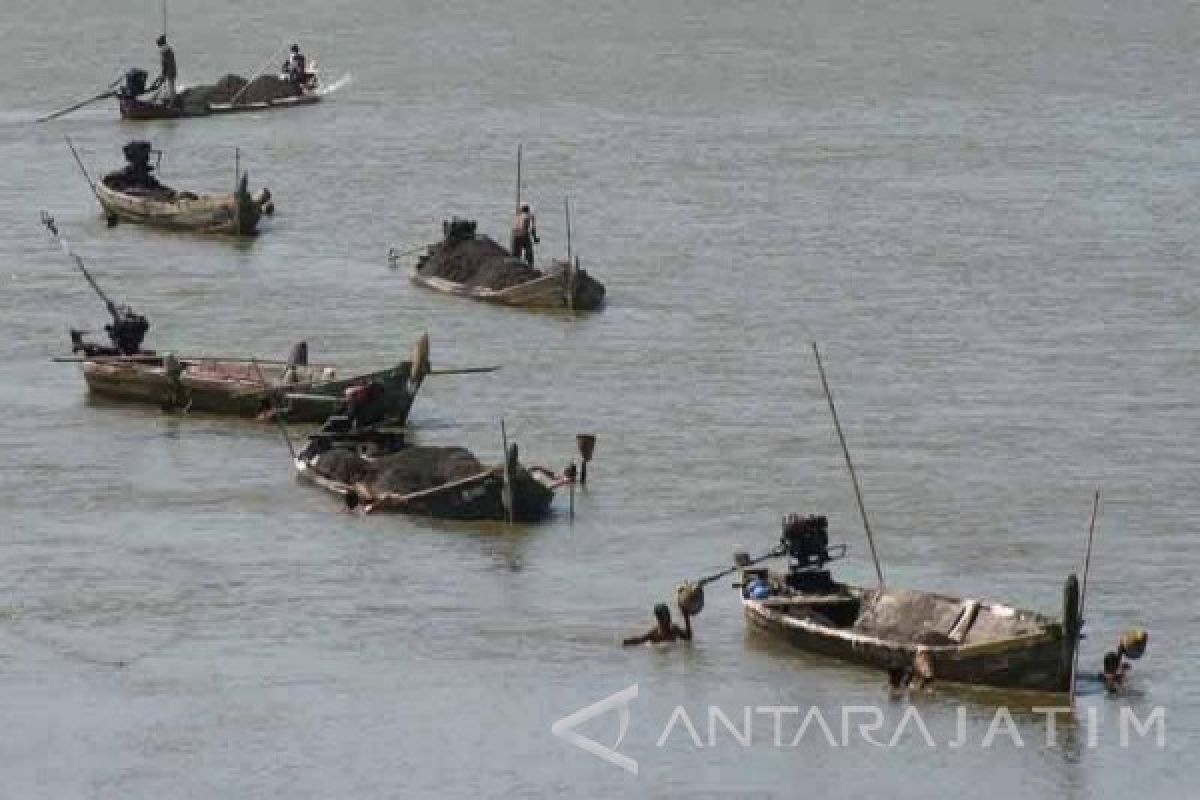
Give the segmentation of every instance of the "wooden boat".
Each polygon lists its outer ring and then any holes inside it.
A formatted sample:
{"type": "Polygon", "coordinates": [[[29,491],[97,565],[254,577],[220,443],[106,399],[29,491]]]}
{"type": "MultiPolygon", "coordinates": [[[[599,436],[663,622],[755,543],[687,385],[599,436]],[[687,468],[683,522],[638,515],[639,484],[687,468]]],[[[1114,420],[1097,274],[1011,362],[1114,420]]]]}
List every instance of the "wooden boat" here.
{"type": "Polygon", "coordinates": [[[148,404],[164,408],[264,419],[278,416],[292,423],[321,423],[347,401],[347,390],[373,385],[377,391],[378,416],[402,424],[406,419],[416,395],[429,370],[427,336],[419,338],[413,359],[387,369],[339,379],[333,366],[275,362],[266,363],[248,359],[180,359],[168,354],[139,356],[85,358],[81,365],[90,394],[118,401],[148,404]]]}
{"type": "Polygon", "coordinates": [[[568,309],[574,302],[579,304],[572,307],[576,310],[594,310],[600,306],[592,301],[584,305],[585,300],[572,291],[572,273],[577,272],[578,268],[557,260],[544,275],[538,278],[502,289],[492,289],[485,287],[475,287],[432,276],[422,275],[419,269],[413,271],[412,278],[414,283],[439,292],[483,302],[528,308],[568,309]]]}
{"type": "Polygon", "coordinates": [[[744,615],[749,628],[786,642],[802,650],[903,674],[928,672],[935,681],[1062,694],[1069,690],[1077,634],[1079,590],[1074,574],[1068,577],[1064,594],[1063,620],[1076,620],[1070,625],[1041,613],[983,601],[907,589],[871,589],[835,582],[823,566],[839,554],[829,552],[825,517],[791,517],[785,520],[782,543],[768,555],[752,562],[743,555],[737,558],[744,615]],[[787,572],[774,572],[754,564],[776,556],[790,559],[787,572]]]}
{"type": "Polygon", "coordinates": [[[257,102],[219,103],[207,103],[201,108],[186,108],[182,106],[168,106],[128,96],[120,96],[119,103],[121,119],[138,121],[203,117],[225,114],[282,110],[316,104],[323,99],[323,95],[307,91],[303,94],[257,102]]]}
{"type": "Polygon", "coordinates": [[[546,469],[535,467],[525,468],[519,465],[516,444],[509,446],[505,465],[483,466],[463,448],[419,447],[407,446],[400,437],[378,430],[352,431],[347,423],[333,416],[293,460],[298,477],[342,497],[348,508],[365,513],[384,511],[457,520],[536,521],[548,514],[558,480],[546,469]],[[381,485],[388,471],[399,471],[408,485],[406,491],[388,490],[381,485]]]}
{"type": "Polygon", "coordinates": [[[96,185],[96,196],[107,215],[126,221],[172,229],[224,234],[247,235],[254,233],[265,210],[270,210],[271,196],[266,189],[252,196],[247,188],[248,176],[243,173],[233,194],[200,195],[163,186],[148,188],[123,186],[114,172],[96,185]]]}
{"type": "MultiPolygon", "coordinates": [[[[202,98],[197,102],[186,102],[182,94],[173,105],[168,105],[144,99],[147,74],[144,70],[132,69],[125,74],[121,88],[116,93],[121,118],[127,120],[156,120],[204,117],[224,114],[280,110],[312,105],[322,101],[324,94],[319,85],[319,73],[314,62],[304,86],[295,93],[262,100],[244,101],[235,94],[230,98],[233,102],[213,102],[202,98]]],[[[288,83],[287,75],[281,75],[279,79],[282,85],[288,83]]],[[[210,90],[216,87],[192,87],[210,90]]]]}
{"type": "MultiPolygon", "coordinates": [[[[537,270],[516,258],[492,239],[476,234],[474,221],[455,219],[443,224],[444,240],[428,247],[415,266],[410,278],[414,283],[442,293],[490,303],[526,308],[593,310],[603,307],[605,287],[578,267],[578,259],[552,262],[548,270],[537,270]]],[[[394,266],[398,257],[393,252],[388,258],[394,266]]]]}

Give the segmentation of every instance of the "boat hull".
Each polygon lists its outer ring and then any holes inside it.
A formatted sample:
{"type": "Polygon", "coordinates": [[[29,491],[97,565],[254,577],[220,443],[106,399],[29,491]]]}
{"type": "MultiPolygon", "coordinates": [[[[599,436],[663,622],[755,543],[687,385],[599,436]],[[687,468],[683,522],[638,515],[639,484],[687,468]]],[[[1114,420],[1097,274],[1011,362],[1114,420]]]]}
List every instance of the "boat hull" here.
{"type": "MultiPolygon", "coordinates": [[[[337,481],[316,470],[313,460],[302,455],[293,461],[298,477],[344,498],[349,498],[354,492],[356,505],[371,513],[380,511],[463,521],[501,521],[505,519],[503,467],[495,467],[471,477],[401,496],[366,497],[364,488],[337,481]]],[[[513,520],[517,522],[535,522],[548,515],[554,491],[523,472],[514,482],[513,501],[513,520]]]]}
{"type": "Polygon", "coordinates": [[[320,94],[307,93],[301,95],[254,103],[224,104],[206,104],[203,111],[187,110],[181,107],[162,105],[124,96],[120,97],[119,109],[122,120],[142,121],[204,117],[223,114],[257,112],[287,109],[315,104],[323,98],[320,94]]]}
{"type": "Polygon", "coordinates": [[[222,234],[249,235],[255,232],[262,214],[262,205],[240,186],[236,193],[225,195],[195,195],[177,192],[172,200],[165,200],[159,195],[116,190],[102,182],[96,185],[96,197],[106,213],[124,221],[170,229],[222,234]]]}
{"type": "MultiPolygon", "coordinates": [[[[1061,626],[1049,623],[1033,634],[976,643],[925,644],[882,638],[849,626],[825,624],[822,618],[808,620],[785,612],[778,601],[743,598],[743,611],[748,628],[802,650],[856,664],[887,670],[910,668],[921,652],[931,659],[936,681],[943,682],[1049,693],[1066,693],[1070,683],[1069,647],[1065,647],[1061,626]]],[[[872,593],[866,591],[865,596],[869,602],[872,593]]]]}
{"type": "Polygon", "coordinates": [[[212,369],[185,368],[179,379],[171,379],[161,362],[135,363],[119,361],[84,361],[83,372],[90,394],[110,400],[168,408],[248,418],[262,417],[272,411],[288,422],[306,424],[323,422],[342,401],[346,388],[373,382],[383,387],[388,419],[401,423],[406,419],[424,376],[412,374],[412,362],[405,361],[393,368],[337,380],[302,383],[274,383],[265,389],[261,380],[247,371],[247,365],[239,364],[242,376],[214,375],[212,369]]]}
{"type": "Polygon", "coordinates": [[[414,283],[444,294],[467,298],[476,301],[522,308],[544,309],[596,310],[604,304],[604,288],[594,281],[579,280],[576,276],[586,277],[586,273],[576,270],[574,274],[563,264],[556,263],[553,268],[542,277],[503,289],[493,289],[460,283],[422,273],[415,269],[410,277],[414,283]]]}

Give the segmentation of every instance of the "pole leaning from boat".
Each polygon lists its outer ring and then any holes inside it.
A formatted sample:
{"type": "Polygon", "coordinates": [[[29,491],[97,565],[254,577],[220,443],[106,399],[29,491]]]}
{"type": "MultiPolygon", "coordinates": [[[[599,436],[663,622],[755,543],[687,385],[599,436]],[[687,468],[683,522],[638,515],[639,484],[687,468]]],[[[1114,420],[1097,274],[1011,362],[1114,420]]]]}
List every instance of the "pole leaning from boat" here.
{"type": "Polygon", "coordinates": [[[511,471],[509,467],[509,451],[504,420],[502,417],[500,423],[504,459],[502,473],[502,503],[504,510],[506,523],[512,524],[514,516],[513,507],[514,501],[511,471]]]}
{"type": "Polygon", "coordinates": [[[79,168],[89,185],[94,195],[99,199],[98,191],[95,183],[88,173],[69,136],[63,136],[79,168]]]}
{"type": "Polygon", "coordinates": [[[273,52],[271,56],[265,61],[261,67],[252,74],[245,84],[229,101],[230,106],[236,105],[237,101],[255,79],[260,76],[279,55],[287,49],[288,45],[286,39],[279,49],[273,52]]]}
{"type": "Polygon", "coordinates": [[[884,577],[874,541],[873,536],[857,476],[840,423],[833,397],[825,374],[818,347],[814,340],[812,346],[822,386],[831,412],[833,423],[835,427],[852,482],[878,579],[879,588],[881,592],[885,587],[884,577]]]}
{"type": "Polygon", "coordinates": [[[568,197],[564,197],[564,202],[567,248],[566,281],[566,293],[567,307],[569,311],[574,311],[575,277],[575,266],[573,260],[571,225],[570,202],[568,197]]]}
{"type": "Polygon", "coordinates": [[[1074,627],[1075,633],[1075,640],[1073,644],[1073,655],[1069,691],[1070,706],[1074,708],[1076,693],[1076,682],[1078,674],[1079,646],[1082,636],[1082,629],[1084,622],[1084,612],[1089,569],[1097,514],[1100,497],[1100,492],[1098,488],[1094,495],[1093,509],[1090,517],[1081,589],[1079,602],[1078,621],[1074,627]]]}
{"type": "Polygon", "coordinates": [[[519,212],[521,204],[521,192],[522,188],[521,183],[522,153],[523,147],[522,143],[518,143],[517,156],[516,183],[516,196],[514,213],[519,212]]]}
{"type": "Polygon", "coordinates": [[[41,214],[42,223],[50,232],[68,258],[72,259],[78,269],[91,287],[105,304],[107,309],[112,313],[116,313],[116,306],[101,288],[87,269],[81,257],[74,253],[68,241],[60,235],[53,217],[43,210],[41,214]]]}
{"type": "Polygon", "coordinates": [[[104,91],[85,100],[76,103],[66,108],[51,113],[36,119],[35,122],[42,123],[53,120],[82,108],[92,103],[115,96],[116,94],[115,88],[121,79],[119,78],[111,83],[104,91]]]}

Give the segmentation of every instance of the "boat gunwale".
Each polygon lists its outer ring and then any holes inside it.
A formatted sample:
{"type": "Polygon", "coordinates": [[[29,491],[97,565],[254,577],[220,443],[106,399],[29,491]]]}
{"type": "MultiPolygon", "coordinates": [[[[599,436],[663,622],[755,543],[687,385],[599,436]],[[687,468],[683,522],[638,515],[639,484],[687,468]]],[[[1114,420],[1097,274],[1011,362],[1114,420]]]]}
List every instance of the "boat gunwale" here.
{"type": "MultiPolygon", "coordinates": [[[[887,639],[846,628],[840,628],[785,613],[763,601],[742,597],[743,608],[767,622],[777,622],[787,628],[798,629],[811,634],[839,639],[851,645],[869,645],[915,653],[950,654],[966,657],[995,654],[1011,650],[1024,650],[1035,644],[1058,641],[1050,628],[1062,624],[1038,612],[1019,609],[1012,610],[1031,614],[1043,628],[1035,633],[969,644],[933,645],[887,639]]],[[[1012,608],[999,604],[981,603],[981,609],[1012,608]]]]}

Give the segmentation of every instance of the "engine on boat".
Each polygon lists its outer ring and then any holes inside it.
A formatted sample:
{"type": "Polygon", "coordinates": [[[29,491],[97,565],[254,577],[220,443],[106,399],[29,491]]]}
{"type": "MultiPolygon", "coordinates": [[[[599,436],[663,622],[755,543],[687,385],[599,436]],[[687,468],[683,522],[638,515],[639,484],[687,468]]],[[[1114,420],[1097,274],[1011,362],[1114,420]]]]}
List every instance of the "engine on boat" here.
{"type": "Polygon", "coordinates": [[[161,185],[153,175],[157,165],[150,165],[150,156],[157,153],[150,142],[142,140],[132,140],[122,147],[127,162],[124,168],[105,176],[104,183],[117,191],[132,189],[161,189],[161,185]]]}
{"type": "Polygon", "coordinates": [[[834,586],[830,571],[824,568],[827,563],[845,555],[845,545],[836,545],[830,549],[828,533],[828,519],[823,515],[804,516],[792,514],[784,518],[782,527],[781,548],[790,559],[787,580],[788,586],[797,591],[812,593],[832,591],[834,586]]]}
{"type": "Polygon", "coordinates": [[[130,98],[136,98],[146,93],[146,87],[148,75],[146,70],[138,68],[133,68],[126,71],[121,85],[118,91],[119,95],[130,98]]]}

